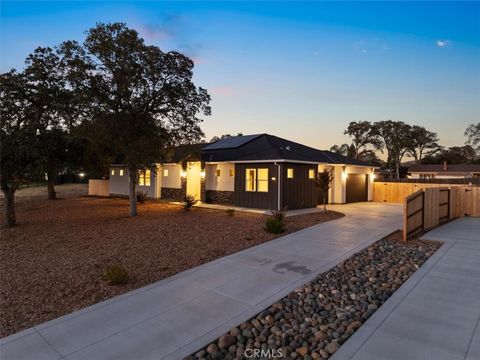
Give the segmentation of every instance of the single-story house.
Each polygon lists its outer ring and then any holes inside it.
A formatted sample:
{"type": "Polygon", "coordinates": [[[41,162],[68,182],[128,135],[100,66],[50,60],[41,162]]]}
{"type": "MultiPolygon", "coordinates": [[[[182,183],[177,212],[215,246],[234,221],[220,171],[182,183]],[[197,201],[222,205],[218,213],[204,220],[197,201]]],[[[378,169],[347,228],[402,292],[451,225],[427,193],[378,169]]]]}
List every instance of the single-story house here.
{"type": "MultiPolygon", "coordinates": [[[[374,166],[330,152],[316,149],[275,136],[267,134],[252,135],[231,137],[214,143],[185,146],[176,149],[170,161],[156,164],[152,168],[140,171],[139,176],[138,190],[147,191],[149,197],[181,201],[185,195],[192,195],[203,202],[224,204],[245,207],[268,209],[280,209],[286,206],[290,209],[315,207],[323,202],[323,195],[316,185],[315,179],[318,173],[328,169],[332,171],[333,178],[328,195],[328,203],[344,203],[368,201],[373,197],[374,166]]],[[[128,195],[128,180],[126,165],[112,165],[110,169],[110,194],[115,195],[128,195]]]]}
{"type": "Polygon", "coordinates": [[[445,162],[442,164],[426,164],[410,166],[408,170],[409,178],[416,179],[459,179],[480,178],[480,164],[448,164],[445,162]]]}

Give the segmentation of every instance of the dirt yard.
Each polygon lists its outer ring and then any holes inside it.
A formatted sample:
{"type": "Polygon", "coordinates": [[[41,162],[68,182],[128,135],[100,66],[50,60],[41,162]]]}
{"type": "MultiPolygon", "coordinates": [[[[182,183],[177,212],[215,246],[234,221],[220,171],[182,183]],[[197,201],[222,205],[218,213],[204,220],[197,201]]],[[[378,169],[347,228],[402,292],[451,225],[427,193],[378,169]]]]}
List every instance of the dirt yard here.
{"type": "MultiPolygon", "coordinates": [[[[128,218],[128,200],[111,198],[107,199],[79,197],[49,201],[32,197],[27,201],[19,201],[17,208],[18,227],[1,230],[0,255],[0,336],[2,337],[164,278],[209,261],[270,240],[278,236],[267,233],[263,230],[265,215],[237,213],[231,218],[224,211],[198,208],[186,213],[177,206],[155,202],[139,205],[139,217],[128,218]],[[106,266],[112,264],[120,264],[126,268],[130,277],[128,284],[120,286],[109,285],[101,278],[106,266]]],[[[330,212],[287,217],[287,233],[325,221],[340,218],[342,214],[330,212]]]]}

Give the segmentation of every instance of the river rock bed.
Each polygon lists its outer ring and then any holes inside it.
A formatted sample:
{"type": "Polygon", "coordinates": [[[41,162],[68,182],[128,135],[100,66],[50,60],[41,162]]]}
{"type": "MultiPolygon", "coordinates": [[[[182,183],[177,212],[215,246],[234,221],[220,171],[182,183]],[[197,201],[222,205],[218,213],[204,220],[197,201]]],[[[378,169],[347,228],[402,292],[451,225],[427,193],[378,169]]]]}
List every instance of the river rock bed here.
{"type": "Polygon", "coordinates": [[[377,242],[326,272],[319,275],[312,281],[294,291],[253,318],[232,329],[215,341],[184,359],[235,359],[256,358],[327,359],[403,284],[439,247],[442,243],[427,241],[411,240],[407,243],[401,242],[401,232],[396,232],[377,242]],[[256,356],[252,356],[255,348],[264,352],[257,351],[256,356]]]}

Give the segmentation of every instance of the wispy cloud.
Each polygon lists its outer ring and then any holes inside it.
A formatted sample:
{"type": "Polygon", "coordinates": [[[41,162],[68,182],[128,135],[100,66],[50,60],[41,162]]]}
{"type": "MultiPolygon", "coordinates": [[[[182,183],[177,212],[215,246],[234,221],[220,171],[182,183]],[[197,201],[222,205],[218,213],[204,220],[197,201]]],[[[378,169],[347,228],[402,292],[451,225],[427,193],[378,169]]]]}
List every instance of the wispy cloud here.
{"type": "Polygon", "coordinates": [[[225,85],[220,85],[222,86],[217,86],[212,88],[211,90],[212,94],[222,96],[232,96],[236,93],[235,89],[231,86],[225,85]]]}
{"type": "Polygon", "coordinates": [[[382,41],[381,39],[377,38],[371,38],[373,39],[365,40],[360,40],[353,43],[353,50],[360,53],[365,54],[372,52],[374,53],[377,52],[385,52],[389,50],[389,48],[388,44],[382,41]]]}
{"type": "Polygon", "coordinates": [[[448,40],[437,40],[436,42],[436,46],[440,48],[446,47],[446,46],[450,44],[450,41],[448,40]]]}

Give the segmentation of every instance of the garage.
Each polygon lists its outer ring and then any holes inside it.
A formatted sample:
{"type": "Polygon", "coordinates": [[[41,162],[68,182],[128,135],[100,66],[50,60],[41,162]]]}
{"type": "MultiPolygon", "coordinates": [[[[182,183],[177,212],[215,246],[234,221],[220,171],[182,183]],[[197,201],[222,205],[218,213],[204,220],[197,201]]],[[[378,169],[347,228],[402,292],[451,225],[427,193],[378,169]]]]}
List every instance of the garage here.
{"type": "Polygon", "coordinates": [[[368,201],[367,175],[363,174],[349,174],[346,180],[346,203],[361,202],[368,201]]]}

